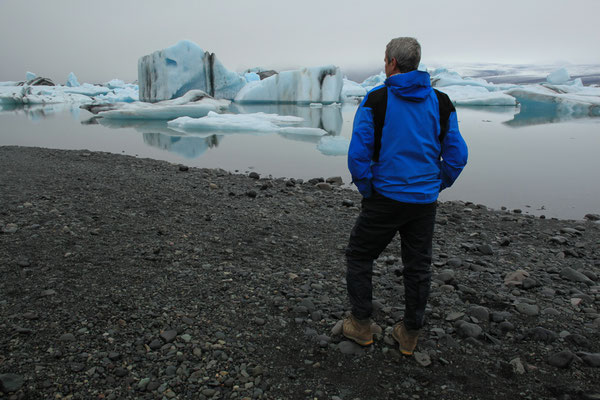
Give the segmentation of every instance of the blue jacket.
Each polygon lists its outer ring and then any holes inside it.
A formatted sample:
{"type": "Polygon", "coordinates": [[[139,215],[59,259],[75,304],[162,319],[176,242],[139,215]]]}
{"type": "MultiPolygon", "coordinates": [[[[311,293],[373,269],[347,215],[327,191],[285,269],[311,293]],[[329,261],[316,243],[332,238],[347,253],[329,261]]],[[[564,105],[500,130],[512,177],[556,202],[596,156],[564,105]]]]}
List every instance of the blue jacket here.
{"type": "Polygon", "coordinates": [[[407,73],[394,75],[388,78],[383,85],[375,88],[368,93],[360,104],[354,119],[353,132],[348,154],[348,166],[354,183],[365,198],[371,197],[372,189],[389,198],[405,203],[431,203],[437,200],[440,191],[452,185],[467,163],[467,146],[459,131],[456,113],[452,104],[446,95],[432,90],[429,73],[421,71],[412,71],[407,73]],[[449,116],[447,121],[440,121],[440,112],[449,116]],[[446,113],[441,112],[444,106],[448,109],[446,113]]]}

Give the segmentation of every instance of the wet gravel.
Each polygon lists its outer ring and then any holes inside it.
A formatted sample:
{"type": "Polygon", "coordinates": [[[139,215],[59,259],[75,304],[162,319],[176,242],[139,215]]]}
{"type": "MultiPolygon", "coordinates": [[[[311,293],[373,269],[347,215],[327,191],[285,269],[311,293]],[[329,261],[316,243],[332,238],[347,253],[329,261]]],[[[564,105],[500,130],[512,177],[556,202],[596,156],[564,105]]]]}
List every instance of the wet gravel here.
{"type": "Polygon", "coordinates": [[[300,181],[181,166],[154,160],[96,152],[0,146],[0,399],[387,399],[391,398],[498,399],[600,399],[600,226],[597,222],[542,219],[511,211],[496,211],[468,202],[440,202],[434,244],[434,275],[426,328],[414,358],[401,357],[391,337],[391,327],[403,314],[402,266],[397,238],[375,263],[375,321],[381,328],[374,344],[364,349],[341,338],[338,323],[348,308],[345,287],[343,250],[360,206],[360,194],[340,186],[339,179],[300,181]]]}

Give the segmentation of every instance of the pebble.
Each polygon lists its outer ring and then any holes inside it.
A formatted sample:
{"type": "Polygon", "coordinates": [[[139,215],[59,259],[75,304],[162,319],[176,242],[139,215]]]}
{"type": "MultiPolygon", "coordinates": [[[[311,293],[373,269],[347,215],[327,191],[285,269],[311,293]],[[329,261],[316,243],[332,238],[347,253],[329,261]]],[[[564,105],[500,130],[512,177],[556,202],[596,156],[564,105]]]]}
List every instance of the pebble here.
{"type": "Polygon", "coordinates": [[[600,367],[600,353],[594,353],[580,352],[576,354],[588,365],[588,366],[596,368],[600,367]]]}
{"type": "Polygon", "coordinates": [[[326,191],[329,191],[333,189],[333,187],[328,183],[324,182],[320,182],[315,185],[318,189],[326,191]]]}
{"type": "Polygon", "coordinates": [[[535,316],[539,314],[539,308],[537,305],[533,304],[522,303],[518,303],[515,307],[519,313],[529,316],[535,316]]]}
{"type": "Polygon", "coordinates": [[[566,267],[561,270],[560,275],[562,277],[570,281],[579,282],[585,283],[589,285],[593,285],[593,282],[584,274],[569,267],[566,267]]]}
{"type": "Polygon", "coordinates": [[[416,362],[420,365],[424,367],[430,366],[432,363],[430,356],[427,353],[423,352],[414,352],[413,355],[415,359],[416,362]]]}
{"type": "Polygon", "coordinates": [[[344,354],[351,354],[360,355],[364,354],[364,349],[359,345],[351,341],[343,341],[338,344],[338,346],[339,350],[344,354]]]}
{"type": "Polygon", "coordinates": [[[258,180],[260,177],[260,175],[258,173],[254,172],[250,172],[248,176],[250,178],[258,180]]]}
{"type": "Polygon", "coordinates": [[[3,227],[2,232],[8,234],[13,234],[17,232],[18,231],[18,227],[17,225],[13,223],[9,223],[3,227]]]}
{"type": "Polygon", "coordinates": [[[117,377],[123,377],[127,375],[128,374],[128,370],[125,368],[119,367],[115,369],[114,372],[117,377]]]}
{"type": "Polygon", "coordinates": [[[490,318],[490,314],[488,309],[486,307],[480,306],[472,306],[467,309],[467,314],[470,316],[475,317],[478,321],[483,322],[488,322],[490,318]]]}
{"type": "Polygon", "coordinates": [[[56,295],[57,292],[55,290],[51,289],[48,289],[41,292],[40,291],[40,296],[42,297],[46,297],[56,295]]]}
{"type": "Polygon", "coordinates": [[[525,368],[520,358],[515,358],[510,361],[510,364],[513,368],[513,372],[517,374],[521,375],[525,373],[525,368]]]}
{"type": "Polygon", "coordinates": [[[483,330],[479,325],[460,320],[455,323],[455,328],[460,337],[466,337],[477,338],[482,334],[483,330]]]}
{"type": "Polygon", "coordinates": [[[477,249],[478,249],[478,251],[484,255],[493,255],[494,253],[493,249],[492,248],[489,244],[482,244],[484,245],[479,245],[477,249]]]}
{"type": "Polygon", "coordinates": [[[69,342],[75,341],[76,340],[75,336],[71,333],[64,333],[66,334],[62,334],[59,338],[60,341],[69,342]]]}
{"type": "Polygon", "coordinates": [[[530,276],[529,272],[528,272],[524,270],[520,269],[509,273],[505,276],[504,281],[505,285],[509,286],[514,285],[521,285],[525,279],[529,277],[530,276]]]}
{"type": "Polygon", "coordinates": [[[174,341],[177,335],[177,330],[166,330],[161,333],[160,336],[165,342],[166,343],[170,343],[174,341]]]}

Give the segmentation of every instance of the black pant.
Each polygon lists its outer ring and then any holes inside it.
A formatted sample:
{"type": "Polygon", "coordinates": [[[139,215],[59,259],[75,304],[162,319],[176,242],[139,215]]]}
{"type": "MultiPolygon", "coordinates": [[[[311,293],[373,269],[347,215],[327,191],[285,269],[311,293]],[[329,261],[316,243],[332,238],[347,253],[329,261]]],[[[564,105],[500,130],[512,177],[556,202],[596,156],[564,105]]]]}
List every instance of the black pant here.
{"type": "Polygon", "coordinates": [[[357,319],[366,319],[372,315],[372,282],[373,262],[387,246],[398,231],[401,238],[401,254],[404,267],[403,276],[405,291],[405,310],[404,323],[407,329],[420,329],[423,325],[424,314],[430,289],[431,273],[432,241],[437,203],[421,204],[401,203],[374,192],[372,196],[362,201],[362,210],[351,233],[349,243],[346,249],[347,268],[346,281],[353,314],[357,319]]]}

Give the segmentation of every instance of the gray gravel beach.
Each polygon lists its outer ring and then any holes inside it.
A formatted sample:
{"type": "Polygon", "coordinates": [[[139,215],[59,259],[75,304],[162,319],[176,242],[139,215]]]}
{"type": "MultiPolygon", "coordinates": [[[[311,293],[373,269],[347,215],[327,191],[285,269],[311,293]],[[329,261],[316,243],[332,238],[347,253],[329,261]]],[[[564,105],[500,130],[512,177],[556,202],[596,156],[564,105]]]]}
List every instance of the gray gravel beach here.
{"type": "Polygon", "coordinates": [[[360,207],[360,193],[341,186],[336,178],[300,181],[185,167],[166,162],[98,152],[0,146],[0,399],[321,399],[600,399],[600,226],[593,214],[579,221],[536,218],[514,210],[498,211],[466,202],[439,202],[434,248],[433,283],[425,331],[414,357],[401,357],[390,334],[391,327],[403,314],[402,268],[399,238],[394,241],[376,262],[374,279],[375,321],[381,329],[374,344],[363,349],[339,336],[339,323],[349,306],[346,298],[344,248],[360,207]]]}

